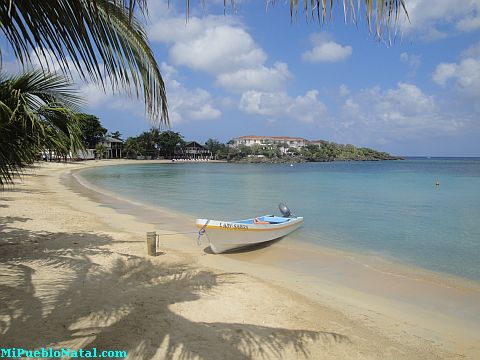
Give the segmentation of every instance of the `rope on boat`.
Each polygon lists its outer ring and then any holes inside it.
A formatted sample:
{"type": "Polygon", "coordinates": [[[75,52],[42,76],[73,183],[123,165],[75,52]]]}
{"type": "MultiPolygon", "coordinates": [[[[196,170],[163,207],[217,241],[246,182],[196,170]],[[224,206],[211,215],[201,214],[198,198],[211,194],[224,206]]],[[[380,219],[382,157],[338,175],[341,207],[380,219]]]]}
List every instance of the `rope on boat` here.
{"type": "Polygon", "coordinates": [[[205,234],[207,226],[210,221],[211,220],[207,220],[206,222],[198,232],[197,245],[200,246],[201,246],[201,237],[205,234]]]}

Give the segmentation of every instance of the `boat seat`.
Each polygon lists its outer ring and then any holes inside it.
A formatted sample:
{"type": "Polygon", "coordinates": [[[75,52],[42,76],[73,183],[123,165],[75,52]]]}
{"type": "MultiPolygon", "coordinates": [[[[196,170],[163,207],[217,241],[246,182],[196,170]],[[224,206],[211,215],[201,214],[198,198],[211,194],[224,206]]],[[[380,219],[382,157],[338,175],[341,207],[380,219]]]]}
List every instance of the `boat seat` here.
{"type": "Polygon", "coordinates": [[[262,220],[272,224],[277,224],[281,223],[286,222],[290,219],[276,216],[265,216],[261,218],[263,219],[262,220]]]}
{"type": "Polygon", "coordinates": [[[270,222],[268,221],[264,221],[260,219],[262,218],[254,218],[253,223],[256,224],[270,224],[270,222]]]}

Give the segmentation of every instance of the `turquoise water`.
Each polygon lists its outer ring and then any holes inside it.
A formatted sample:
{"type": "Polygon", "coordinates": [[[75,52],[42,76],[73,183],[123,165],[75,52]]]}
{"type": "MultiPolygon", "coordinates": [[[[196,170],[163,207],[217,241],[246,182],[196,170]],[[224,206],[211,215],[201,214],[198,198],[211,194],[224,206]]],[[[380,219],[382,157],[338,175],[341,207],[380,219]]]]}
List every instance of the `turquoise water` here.
{"type": "Polygon", "coordinates": [[[294,239],[331,247],[378,255],[432,270],[461,276],[480,281],[480,159],[460,159],[408,159],[404,161],[319,163],[297,164],[292,167],[285,164],[239,164],[211,163],[139,164],[92,168],[82,172],[82,176],[92,183],[131,199],[152,205],[174,209],[189,214],[192,218],[239,219],[270,213],[278,213],[277,204],[285,201],[294,213],[305,217],[304,227],[282,241],[294,239]]]}

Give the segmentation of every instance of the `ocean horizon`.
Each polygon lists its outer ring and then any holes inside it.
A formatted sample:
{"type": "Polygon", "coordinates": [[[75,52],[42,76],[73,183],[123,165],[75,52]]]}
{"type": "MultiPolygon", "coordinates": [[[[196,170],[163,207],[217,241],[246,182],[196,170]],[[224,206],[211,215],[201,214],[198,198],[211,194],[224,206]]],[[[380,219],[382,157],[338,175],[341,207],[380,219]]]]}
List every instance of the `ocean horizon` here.
{"type": "Polygon", "coordinates": [[[304,226],[280,241],[285,242],[299,241],[331,248],[376,256],[436,272],[463,277],[480,282],[480,222],[480,157],[410,157],[399,161],[308,163],[291,165],[279,164],[187,163],[122,165],[91,168],[81,171],[81,176],[90,183],[132,201],[150,206],[170,209],[185,214],[187,219],[204,218],[232,220],[267,214],[278,213],[277,205],[281,202],[286,203],[294,213],[305,218],[304,226]]]}

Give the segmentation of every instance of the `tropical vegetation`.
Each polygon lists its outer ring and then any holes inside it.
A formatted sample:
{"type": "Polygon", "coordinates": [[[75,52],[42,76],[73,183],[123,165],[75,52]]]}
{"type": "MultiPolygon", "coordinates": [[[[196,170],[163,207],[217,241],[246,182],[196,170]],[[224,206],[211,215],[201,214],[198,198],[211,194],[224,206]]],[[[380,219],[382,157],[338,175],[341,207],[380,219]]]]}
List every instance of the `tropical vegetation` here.
{"type": "Polygon", "coordinates": [[[366,147],[359,148],[349,144],[339,144],[321,140],[314,143],[310,143],[301,148],[290,148],[285,144],[255,144],[251,146],[241,145],[237,147],[230,147],[227,154],[226,159],[233,162],[250,162],[254,163],[277,162],[320,162],[343,161],[363,161],[388,160],[401,159],[387,153],[378,151],[366,147]]]}
{"type": "Polygon", "coordinates": [[[79,114],[75,114],[80,124],[82,141],[85,147],[90,149],[95,148],[98,142],[104,138],[108,131],[107,129],[103,127],[99,119],[94,115],[82,113],[79,114]]]}
{"type": "Polygon", "coordinates": [[[108,135],[111,137],[118,140],[121,140],[122,135],[119,131],[116,131],[112,132],[108,135]]]}
{"type": "Polygon", "coordinates": [[[134,137],[130,137],[125,141],[124,148],[124,153],[130,158],[136,158],[140,156],[155,158],[161,157],[168,158],[174,158],[175,149],[182,147],[185,143],[183,137],[180,133],[169,130],[161,132],[156,128],[151,128],[150,131],[144,132],[138,136],[134,137]]]}
{"type": "Polygon", "coordinates": [[[205,142],[205,146],[209,151],[215,159],[227,159],[228,155],[228,146],[215,139],[210,138],[205,142]]]}
{"type": "Polygon", "coordinates": [[[96,158],[101,159],[105,157],[105,154],[107,150],[106,146],[102,143],[100,142],[96,144],[95,149],[96,158]]]}
{"type": "Polygon", "coordinates": [[[0,74],[0,185],[11,183],[15,175],[21,173],[24,166],[38,159],[45,152],[54,152],[58,156],[67,156],[70,151],[75,152],[83,148],[79,118],[75,116],[75,111],[78,107],[79,99],[68,80],[61,76],[55,75],[46,75],[40,70],[26,72],[15,76],[7,76],[0,74]]]}

